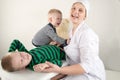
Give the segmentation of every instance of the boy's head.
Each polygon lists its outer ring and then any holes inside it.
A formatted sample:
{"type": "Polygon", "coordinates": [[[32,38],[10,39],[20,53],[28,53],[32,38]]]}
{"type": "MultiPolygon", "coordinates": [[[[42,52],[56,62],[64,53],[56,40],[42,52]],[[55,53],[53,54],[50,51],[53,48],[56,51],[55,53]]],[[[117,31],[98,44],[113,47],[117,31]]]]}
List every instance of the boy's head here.
{"type": "Polygon", "coordinates": [[[56,9],[50,9],[48,13],[48,21],[55,27],[59,26],[61,22],[62,18],[62,12],[60,10],[56,9]]]}
{"type": "Polygon", "coordinates": [[[30,54],[23,52],[11,52],[11,53],[3,57],[1,61],[2,68],[7,71],[11,72],[23,69],[29,64],[32,58],[30,54]]]}

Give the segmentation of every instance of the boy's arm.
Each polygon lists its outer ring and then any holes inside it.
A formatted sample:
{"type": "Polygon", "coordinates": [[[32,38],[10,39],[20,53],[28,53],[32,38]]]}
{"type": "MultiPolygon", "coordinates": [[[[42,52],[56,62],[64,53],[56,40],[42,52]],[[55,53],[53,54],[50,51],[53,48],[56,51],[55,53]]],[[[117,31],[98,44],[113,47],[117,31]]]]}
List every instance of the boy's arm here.
{"type": "Polygon", "coordinates": [[[15,41],[14,39],[10,46],[8,52],[12,52],[17,50],[20,51],[28,52],[26,48],[24,46],[20,41],[15,39],[15,41]]]}
{"type": "Polygon", "coordinates": [[[55,41],[60,44],[64,44],[65,40],[65,39],[62,38],[57,35],[58,34],[53,31],[53,30],[49,29],[51,30],[48,30],[46,34],[54,41],[55,41]]]}
{"type": "Polygon", "coordinates": [[[52,41],[48,44],[52,45],[56,45],[59,44],[55,41],[52,41]]]}
{"type": "Polygon", "coordinates": [[[59,74],[55,76],[50,79],[51,80],[58,80],[63,78],[67,76],[68,75],[63,74],[59,74]]]}

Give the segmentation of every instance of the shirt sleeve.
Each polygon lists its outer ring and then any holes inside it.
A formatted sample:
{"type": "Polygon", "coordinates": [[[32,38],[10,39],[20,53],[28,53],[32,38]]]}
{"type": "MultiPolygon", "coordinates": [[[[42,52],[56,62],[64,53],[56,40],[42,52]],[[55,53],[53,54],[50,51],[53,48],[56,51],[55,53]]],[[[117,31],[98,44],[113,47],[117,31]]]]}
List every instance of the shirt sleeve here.
{"type": "Polygon", "coordinates": [[[65,43],[65,39],[64,39],[60,37],[51,29],[50,29],[47,31],[47,35],[54,41],[56,41],[60,43],[60,44],[64,44],[65,43]]]}
{"type": "Polygon", "coordinates": [[[8,52],[12,52],[17,50],[20,51],[28,52],[24,45],[18,40],[16,39],[14,40],[13,40],[9,48],[8,52]]]}
{"type": "Polygon", "coordinates": [[[86,72],[87,73],[94,71],[95,66],[96,62],[96,58],[98,57],[98,50],[99,44],[98,46],[99,42],[98,44],[98,38],[96,34],[88,30],[86,31],[84,31],[81,37],[81,39],[79,47],[81,49],[79,49],[81,54],[80,59],[81,59],[81,63],[80,64],[86,72]]]}

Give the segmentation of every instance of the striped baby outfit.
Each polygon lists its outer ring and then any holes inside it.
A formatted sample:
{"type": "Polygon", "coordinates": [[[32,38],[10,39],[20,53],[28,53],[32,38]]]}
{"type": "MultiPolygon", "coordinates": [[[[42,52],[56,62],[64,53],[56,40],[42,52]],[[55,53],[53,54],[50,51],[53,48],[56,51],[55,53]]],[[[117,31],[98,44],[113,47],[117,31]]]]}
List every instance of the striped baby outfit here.
{"type": "Polygon", "coordinates": [[[35,48],[28,51],[25,47],[20,41],[15,39],[11,44],[9,48],[9,51],[7,52],[13,52],[17,50],[21,52],[26,52],[32,56],[32,60],[31,61],[27,67],[28,68],[32,70],[33,70],[33,66],[40,63],[44,63],[46,61],[53,62],[51,63],[55,64],[59,66],[62,66],[62,60],[66,59],[65,58],[65,52],[58,47],[54,45],[45,45],[38,47],[35,48]]]}

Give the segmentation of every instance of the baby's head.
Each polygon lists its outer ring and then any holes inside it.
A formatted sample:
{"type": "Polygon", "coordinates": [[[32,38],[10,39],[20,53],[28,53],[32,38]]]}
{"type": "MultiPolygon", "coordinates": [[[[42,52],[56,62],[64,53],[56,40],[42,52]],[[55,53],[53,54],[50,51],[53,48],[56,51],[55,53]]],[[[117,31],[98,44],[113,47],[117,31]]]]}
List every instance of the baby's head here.
{"type": "Polygon", "coordinates": [[[3,57],[1,61],[1,65],[3,69],[9,72],[11,72],[24,69],[30,62],[32,58],[30,54],[23,52],[12,52],[3,57]]]}
{"type": "Polygon", "coordinates": [[[55,27],[59,26],[61,22],[62,18],[62,12],[60,10],[56,9],[50,9],[48,13],[48,19],[49,23],[50,23],[55,27]]]}

